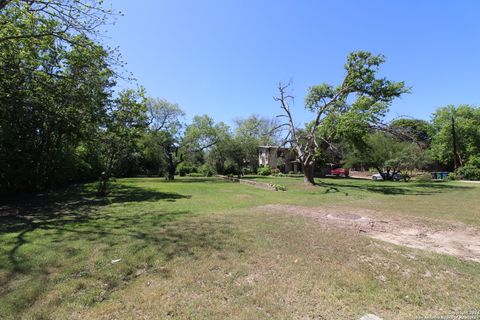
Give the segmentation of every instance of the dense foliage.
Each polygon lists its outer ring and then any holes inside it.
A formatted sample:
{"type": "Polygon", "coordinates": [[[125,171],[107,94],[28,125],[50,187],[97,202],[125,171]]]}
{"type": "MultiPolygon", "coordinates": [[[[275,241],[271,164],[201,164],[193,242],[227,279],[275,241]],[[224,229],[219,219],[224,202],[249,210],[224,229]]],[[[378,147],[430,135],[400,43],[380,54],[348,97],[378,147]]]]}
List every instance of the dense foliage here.
{"type": "MultiPolygon", "coordinates": [[[[93,42],[83,35],[71,35],[69,44],[54,37],[42,37],[13,39],[0,41],[0,190],[30,190],[41,189],[71,181],[77,181],[93,177],[96,173],[99,160],[92,142],[105,119],[112,94],[111,89],[114,84],[112,69],[108,62],[109,54],[103,47],[93,42]]],[[[0,39],[19,32],[27,28],[33,32],[50,32],[57,28],[58,23],[21,7],[12,6],[5,9],[0,16],[0,39]]]]}

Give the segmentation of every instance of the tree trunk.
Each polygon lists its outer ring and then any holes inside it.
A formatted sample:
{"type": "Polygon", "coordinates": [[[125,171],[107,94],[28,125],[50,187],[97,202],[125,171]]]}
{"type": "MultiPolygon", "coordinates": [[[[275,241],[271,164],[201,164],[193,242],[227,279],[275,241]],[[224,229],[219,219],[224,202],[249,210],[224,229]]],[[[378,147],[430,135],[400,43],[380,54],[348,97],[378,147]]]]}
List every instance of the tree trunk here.
{"type": "Polygon", "coordinates": [[[460,158],[458,154],[457,145],[456,131],[455,124],[455,120],[453,114],[451,120],[451,125],[452,141],[453,147],[454,165],[454,170],[458,169],[459,165],[459,162],[460,158]]]}
{"type": "Polygon", "coordinates": [[[168,159],[167,168],[167,180],[169,181],[173,181],[174,179],[176,169],[176,165],[173,159],[168,159]]]}
{"type": "Polygon", "coordinates": [[[303,168],[304,176],[304,183],[315,185],[314,178],[314,165],[312,164],[304,164],[303,168]]]}
{"type": "Polygon", "coordinates": [[[165,151],[165,157],[167,164],[167,170],[166,179],[169,181],[173,181],[176,169],[176,164],[175,162],[173,153],[171,149],[169,148],[168,147],[165,151]]]}

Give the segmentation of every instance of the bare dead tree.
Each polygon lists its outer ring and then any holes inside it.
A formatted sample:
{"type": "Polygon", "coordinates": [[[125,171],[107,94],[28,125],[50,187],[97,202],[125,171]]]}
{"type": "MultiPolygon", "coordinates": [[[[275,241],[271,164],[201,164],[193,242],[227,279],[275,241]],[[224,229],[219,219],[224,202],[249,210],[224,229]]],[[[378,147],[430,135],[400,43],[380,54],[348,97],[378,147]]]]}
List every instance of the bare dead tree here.
{"type": "Polygon", "coordinates": [[[45,19],[55,21],[59,24],[57,28],[45,28],[41,33],[37,30],[22,30],[16,34],[4,35],[0,37],[0,43],[11,40],[30,38],[40,38],[53,36],[63,41],[72,42],[74,41],[70,35],[75,34],[80,34],[97,37],[100,33],[99,27],[108,23],[112,17],[121,14],[118,12],[114,12],[112,9],[104,8],[101,1],[97,0],[19,0],[15,1],[9,0],[0,0],[0,14],[9,6],[19,6],[23,7],[29,12],[45,19]]]}
{"type": "MultiPolygon", "coordinates": [[[[285,118],[286,122],[280,125],[288,127],[288,132],[284,144],[289,144],[295,152],[297,157],[296,161],[302,164],[305,183],[314,184],[314,165],[316,155],[320,148],[317,139],[318,129],[328,117],[339,117],[344,123],[348,123],[354,131],[356,126],[368,127],[371,123],[378,123],[388,108],[389,103],[396,97],[409,91],[403,82],[393,82],[386,79],[376,77],[379,65],[384,62],[384,56],[376,55],[363,51],[357,51],[349,55],[345,66],[346,74],[340,86],[336,87],[326,84],[319,85],[310,87],[306,100],[306,108],[314,113],[314,120],[304,129],[300,131],[296,126],[291,112],[290,105],[294,98],[286,92],[291,84],[280,83],[278,87],[279,95],[273,99],[279,103],[283,113],[277,117],[285,118]],[[351,94],[355,95],[354,103],[348,103],[351,94]]],[[[329,143],[328,139],[324,140],[329,143]]]]}
{"type": "Polygon", "coordinates": [[[337,99],[334,100],[330,103],[326,103],[317,111],[314,123],[304,132],[300,133],[295,124],[290,108],[290,102],[293,101],[294,97],[288,94],[287,91],[291,84],[279,83],[278,88],[279,92],[279,96],[274,98],[274,100],[280,103],[280,106],[283,111],[283,114],[277,116],[286,118],[287,122],[277,127],[285,126],[289,128],[285,139],[283,145],[289,144],[294,150],[297,156],[296,161],[302,165],[304,174],[304,182],[307,183],[314,184],[314,170],[315,154],[319,147],[316,137],[316,132],[322,121],[322,117],[334,103],[337,99]]]}

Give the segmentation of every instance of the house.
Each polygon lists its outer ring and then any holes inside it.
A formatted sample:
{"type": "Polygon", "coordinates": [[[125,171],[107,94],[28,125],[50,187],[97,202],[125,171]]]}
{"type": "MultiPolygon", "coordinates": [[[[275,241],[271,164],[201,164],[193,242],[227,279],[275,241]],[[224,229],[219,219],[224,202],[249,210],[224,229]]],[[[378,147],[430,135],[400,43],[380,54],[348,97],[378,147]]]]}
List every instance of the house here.
{"type": "Polygon", "coordinates": [[[259,166],[269,166],[273,169],[279,169],[283,173],[287,173],[291,172],[298,173],[302,171],[301,163],[296,162],[296,156],[293,150],[286,148],[278,146],[258,146],[258,156],[259,166]]]}

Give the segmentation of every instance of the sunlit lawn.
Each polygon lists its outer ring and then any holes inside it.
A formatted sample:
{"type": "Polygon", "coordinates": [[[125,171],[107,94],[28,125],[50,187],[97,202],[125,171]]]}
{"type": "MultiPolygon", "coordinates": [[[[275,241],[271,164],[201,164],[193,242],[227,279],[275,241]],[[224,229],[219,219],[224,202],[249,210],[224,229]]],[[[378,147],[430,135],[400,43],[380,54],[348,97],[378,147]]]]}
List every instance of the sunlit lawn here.
{"type": "Polygon", "coordinates": [[[338,205],[377,209],[386,213],[458,221],[478,226],[480,222],[480,187],[455,182],[418,184],[345,179],[322,179],[318,187],[304,187],[300,178],[254,178],[258,180],[285,185],[288,191],[274,192],[212,178],[184,178],[170,184],[159,178],[119,179],[107,201],[93,197],[93,185],[72,187],[49,195],[19,199],[1,207],[0,246],[0,319],[88,319],[139,318],[250,319],[267,318],[338,319],[355,318],[369,312],[391,319],[447,314],[452,311],[480,309],[480,270],[480,264],[462,261],[453,257],[391,245],[357,234],[325,227],[300,217],[261,212],[253,208],[266,204],[293,204],[307,206],[338,205]]]}

